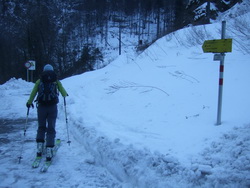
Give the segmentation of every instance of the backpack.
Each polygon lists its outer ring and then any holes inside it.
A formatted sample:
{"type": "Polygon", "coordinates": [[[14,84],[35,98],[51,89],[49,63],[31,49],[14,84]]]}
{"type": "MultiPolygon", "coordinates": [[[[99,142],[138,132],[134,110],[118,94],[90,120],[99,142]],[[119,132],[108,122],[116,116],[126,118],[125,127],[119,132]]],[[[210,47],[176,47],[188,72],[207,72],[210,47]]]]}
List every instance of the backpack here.
{"type": "Polygon", "coordinates": [[[46,105],[50,105],[57,104],[59,100],[58,99],[57,81],[57,77],[54,71],[46,71],[42,73],[40,81],[38,88],[38,94],[37,98],[38,104],[46,105]]]}

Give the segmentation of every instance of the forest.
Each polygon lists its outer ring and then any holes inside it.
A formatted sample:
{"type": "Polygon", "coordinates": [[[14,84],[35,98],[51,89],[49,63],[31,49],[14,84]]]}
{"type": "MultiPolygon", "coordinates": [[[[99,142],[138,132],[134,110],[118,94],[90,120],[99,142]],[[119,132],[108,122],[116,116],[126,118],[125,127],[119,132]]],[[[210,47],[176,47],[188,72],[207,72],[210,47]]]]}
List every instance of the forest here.
{"type": "Polygon", "coordinates": [[[111,53],[122,54],[121,49],[124,44],[122,36],[133,38],[132,46],[138,51],[145,49],[153,42],[166,34],[187,26],[202,24],[208,24],[212,18],[216,17],[219,11],[224,12],[240,0],[148,0],[1,0],[0,5],[0,85],[13,77],[26,79],[26,70],[24,65],[26,61],[33,60],[36,62],[36,68],[34,76],[34,80],[38,78],[43,66],[48,63],[53,65],[60,79],[77,74],[101,68],[105,66],[110,62],[104,58],[111,53]],[[209,9],[211,4],[217,6],[216,10],[209,9]],[[199,7],[203,5],[206,9],[200,11],[199,7]],[[116,45],[111,39],[116,39],[116,45]],[[200,14],[198,20],[196,14],[200,14]]]}

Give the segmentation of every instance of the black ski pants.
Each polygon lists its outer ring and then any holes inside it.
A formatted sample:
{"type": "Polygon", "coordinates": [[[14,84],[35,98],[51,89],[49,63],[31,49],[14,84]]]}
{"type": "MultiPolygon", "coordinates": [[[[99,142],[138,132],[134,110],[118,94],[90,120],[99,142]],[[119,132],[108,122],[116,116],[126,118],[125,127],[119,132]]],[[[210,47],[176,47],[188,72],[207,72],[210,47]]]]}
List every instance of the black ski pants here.
{"type": "Polygon", "coordinates": [[[38,105],[38,109],[37,107],[38,113],[38,127],[36,141],[39,142],[45,142],[46,140],[46,147],[53,147],[54,145],[56,132],[55,128],[56,124],[56,120],[58,111],[57,108],[57,104],[53,105],[38,105]]]}

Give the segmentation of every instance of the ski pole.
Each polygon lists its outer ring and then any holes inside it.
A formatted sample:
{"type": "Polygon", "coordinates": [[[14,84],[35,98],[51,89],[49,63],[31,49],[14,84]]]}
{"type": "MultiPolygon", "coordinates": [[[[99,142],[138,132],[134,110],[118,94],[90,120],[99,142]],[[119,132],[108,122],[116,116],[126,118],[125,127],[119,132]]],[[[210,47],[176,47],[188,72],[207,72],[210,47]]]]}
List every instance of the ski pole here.
{"type": "Polygon", "coordinates": [[[29,113],[29,109],[31,108],[28,107],[26,116],[26,120],[24,128],[24,136],[23,141],[20,152],[20,156],[18,157],[19,161],[18,163],[20,164],[21,162],[23,150],[25,139],[27,127],[29,113]]]}
{"type": "Polygon", "coordinates": [[[27,125],[29,113],[29,110],[30,108],[27,109],[26,122],[24,128],[24,137],[26,135],[27,125]]]}
{"type": "Polygon", "coordinates": [[[66,100],[64,96],[64,104],[65,114],[66,124],[67,134],[68,140],[67,142],[70,146],[71,141],[69,140],[69,136],[68,123],[67,113],[66,108],[66,100]]]}

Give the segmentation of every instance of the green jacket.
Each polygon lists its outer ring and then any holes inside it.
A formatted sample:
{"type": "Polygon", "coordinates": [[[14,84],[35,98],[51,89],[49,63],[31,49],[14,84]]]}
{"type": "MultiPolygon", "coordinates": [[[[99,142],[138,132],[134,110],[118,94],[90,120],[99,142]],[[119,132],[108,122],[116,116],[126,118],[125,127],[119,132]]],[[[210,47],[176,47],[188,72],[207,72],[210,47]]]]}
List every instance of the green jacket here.
{"type": "MultiPolygon", "coordinates": [[[[38,91],[39,83],[40,85],[40,80],[39,78],[36,82],[34,87],[30,95],[29,99],[27,103],[29,104],[33,104],[31,103],[33,102],[35,97],[36,97],[38,91]]],[[[57,85],[57,88],[63,97],[69,96],[68,95],[66,91],[59,80],[56,81],[57,85]]]]}

